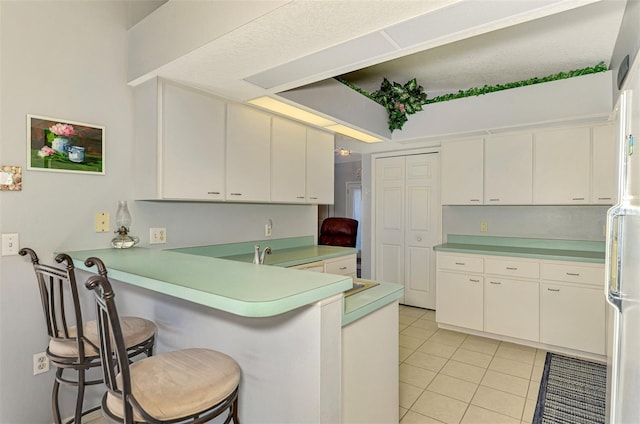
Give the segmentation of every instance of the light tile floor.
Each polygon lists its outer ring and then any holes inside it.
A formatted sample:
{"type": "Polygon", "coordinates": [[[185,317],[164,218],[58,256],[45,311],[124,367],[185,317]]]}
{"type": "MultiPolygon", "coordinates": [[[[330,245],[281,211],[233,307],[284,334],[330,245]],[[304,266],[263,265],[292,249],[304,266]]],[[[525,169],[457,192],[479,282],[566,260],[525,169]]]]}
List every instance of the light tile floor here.
{"type": "Polygon", "coordinates": [[[468,424],[531,423],[533,417],[545,359],[546,351],[506,342],[440,329],[435,322],[435,311],[401,305],[399,314],[400,398],[400,420],[401,424],[418,423],[463,423],[468,424]]]}

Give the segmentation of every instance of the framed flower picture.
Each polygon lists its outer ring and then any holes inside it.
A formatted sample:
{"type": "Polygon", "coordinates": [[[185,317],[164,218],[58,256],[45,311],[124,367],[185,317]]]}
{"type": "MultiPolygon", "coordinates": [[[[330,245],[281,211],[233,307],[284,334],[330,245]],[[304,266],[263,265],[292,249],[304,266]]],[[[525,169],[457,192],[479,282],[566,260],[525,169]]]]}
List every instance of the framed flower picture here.
{"type": "Polygon", "coordinates": [[[32,170],[59,172],[68,172],[105,175],[105,127],[101,126],[53,118],[31,115],[27,115],[27,169],[32,170]]]}

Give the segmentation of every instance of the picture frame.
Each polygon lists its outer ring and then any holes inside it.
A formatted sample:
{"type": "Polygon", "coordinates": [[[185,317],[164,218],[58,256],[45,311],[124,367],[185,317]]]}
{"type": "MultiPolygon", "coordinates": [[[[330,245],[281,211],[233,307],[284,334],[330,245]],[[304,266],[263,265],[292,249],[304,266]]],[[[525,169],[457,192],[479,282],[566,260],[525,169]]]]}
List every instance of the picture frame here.
{"type": "Polygon", "coordinates": [[[0,167],[0,191],[22,191],[22,168],[19,166],[5,165],[0,167]]]}
{"type": "Polygon", "coordinates": [[[67,172],[85,174],[105,175],[105,127],[103,126],[56,118],[27,114],[27,170],[58,172],[67,172]]]}

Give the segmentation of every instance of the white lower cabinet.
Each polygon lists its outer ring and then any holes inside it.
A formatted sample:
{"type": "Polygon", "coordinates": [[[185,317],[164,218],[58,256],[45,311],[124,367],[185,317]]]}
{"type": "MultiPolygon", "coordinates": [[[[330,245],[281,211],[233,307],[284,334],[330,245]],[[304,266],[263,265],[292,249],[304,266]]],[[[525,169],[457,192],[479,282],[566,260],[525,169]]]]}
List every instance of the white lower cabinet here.
{"type": "Polygon", "coordinates": [[[541,269],[541,285],[540,289],[541,303],[541,342],[604,355],[606,341],[605,337],[606,301],[603,293],[604,275],[604,267],[599,265],[582,264],[559,262],[543,262],[541,269]]]}
{"type": "Polygon", "coordinates": [[[484,292],[484,331],[533,341],[539,341],[539,298],[538,291],[539,285],[537,281],[528,281],[512,280],[493,277],[485,278],[484,292]]]}
{"type": "Polygon", "coordinates": [[[355,278],[357,271],[357,257],[354,253],[350,255],[347,255],[315,262],[306,263],[290,267],[290,268],[308,271],[348,276],[355,278]]]}
{"type": "Polygon", "coordinates": [[[436,319],[437,323],[483,332],[488,336],[495,335],[530,341],[536,343],[600,355],[605,353],[606,302],[603,294],[604,266],[600,264],[518,258],[444,252],[437,252],[437,300],[436,319]]]}
{"type": "Polygon", "coordinates": [[[483,329],[483,284],[484,278],[482,275],[470,274],[463,274],[440,271],[437,275],[436,321],[448,324],[472,329],[482,331],[483,329]]]}

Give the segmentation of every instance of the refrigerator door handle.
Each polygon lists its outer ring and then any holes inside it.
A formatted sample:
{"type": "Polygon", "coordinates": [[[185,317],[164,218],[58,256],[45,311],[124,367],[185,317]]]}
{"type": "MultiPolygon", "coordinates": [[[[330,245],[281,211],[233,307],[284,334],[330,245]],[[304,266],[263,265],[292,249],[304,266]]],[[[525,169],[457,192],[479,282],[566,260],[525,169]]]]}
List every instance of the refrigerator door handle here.
{"type": "Polygon", "coordinates": [[[606,248],[606,267],[607,271],[606,274],[605,297],[608,302],[620,312],[622,300],[620,291],[621,285],[620,276],[621,278],[621,249],[623,245],[622,240],[623,235],[620,218],[619,209],[614,207],[609,210],[608,215],[608,228],[606,248]]]}

